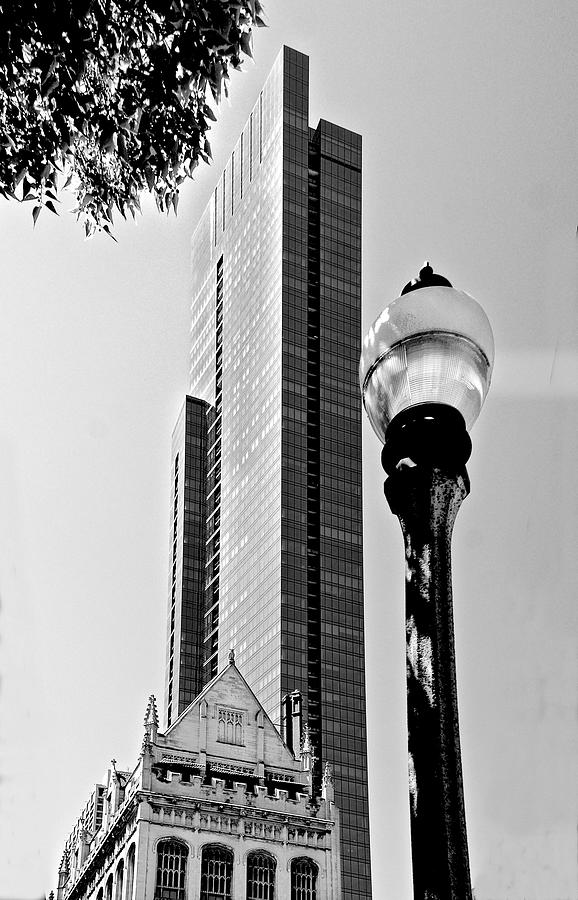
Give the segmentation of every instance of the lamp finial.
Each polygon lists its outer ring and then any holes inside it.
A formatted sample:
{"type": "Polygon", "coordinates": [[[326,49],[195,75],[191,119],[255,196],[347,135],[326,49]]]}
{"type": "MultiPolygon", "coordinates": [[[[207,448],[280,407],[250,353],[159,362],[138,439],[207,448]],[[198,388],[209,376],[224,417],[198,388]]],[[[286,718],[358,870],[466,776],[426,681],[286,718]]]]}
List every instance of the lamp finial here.
{"type": "Polygon", "coordinates": [[[400,294],[403,295],[420,288],[438,286],[452,287],[451,283],[442,275],[435,273],[429,261],[427,259],[421,269],[417,277],[406,284],[400,294]]]}

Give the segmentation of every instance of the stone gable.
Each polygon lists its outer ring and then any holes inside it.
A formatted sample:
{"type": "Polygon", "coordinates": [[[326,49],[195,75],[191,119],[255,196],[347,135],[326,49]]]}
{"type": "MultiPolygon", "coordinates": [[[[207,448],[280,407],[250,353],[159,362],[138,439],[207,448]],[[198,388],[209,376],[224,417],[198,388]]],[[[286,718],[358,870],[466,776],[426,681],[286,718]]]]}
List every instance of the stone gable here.
{"type": "Polygon", "coordinates": [[[224,761],[253,768],[260,763],[269,770],[275,770],[288,776],[294,774],[296,778],[302,774],[301,764],[287,747],[261,705],[235,665],[231,663],[226,669],[222,670],[164,734],[158,736],[158,744],[194,756],[205,753],[207,760],[224,761]]]}

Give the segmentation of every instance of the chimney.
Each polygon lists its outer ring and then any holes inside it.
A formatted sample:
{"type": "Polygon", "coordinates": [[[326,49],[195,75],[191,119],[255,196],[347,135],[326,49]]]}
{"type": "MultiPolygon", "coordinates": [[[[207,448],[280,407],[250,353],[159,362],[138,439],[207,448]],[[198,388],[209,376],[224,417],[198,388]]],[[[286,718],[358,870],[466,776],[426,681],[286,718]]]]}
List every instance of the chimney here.
{"type": "Polygon", "coordinates": [[[294,691],[289,694],[285,695],[282,700],[282,734],[284,741],[295,757],[299,757],[300,753],[302,736],[302,694],[298,691],[294,691]]]}

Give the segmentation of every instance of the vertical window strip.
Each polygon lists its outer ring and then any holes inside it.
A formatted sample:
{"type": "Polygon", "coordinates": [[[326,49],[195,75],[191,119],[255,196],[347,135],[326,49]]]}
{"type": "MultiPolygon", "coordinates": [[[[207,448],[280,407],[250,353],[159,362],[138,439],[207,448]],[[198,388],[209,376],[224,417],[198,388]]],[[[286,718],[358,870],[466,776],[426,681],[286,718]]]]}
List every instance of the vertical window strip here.
{"type": "Polygon", "coordinates": [[[261,92],[259,96],[259,162],[262,163],[263,147],[263,93],[261,92]]]}
{"type": "Polygon", "coordinates": [[[241,133],[240,144],[240,198],[243,199],[243,186],[244,164],[244,129],[241,133]]]}
{"type": "Polygon", "coordinates": [[[216,247],[217,241],[217,232],[218,224],[217,226],[218,212],[218,197],[217,195],[218,189],[216,186],[214,194],[214,244],[216,247]]]}
{"type": "Polygon", "coordinates": [[[223,172],[222,181],[222,230],[225,231],[226,217],[226,167],[223,172]]]}
{"type": "Polygon", "coordinates": [[[207,450],[208,456],[207,475],[207,521],[206,546],[211,548],[211,556],[205,558],[205,591],[204,606],[205,626],[203,641],[203,651],[204,681],[210,680],[216,673],[218,660],[219,575],[220,557],[218,550],[220,540],[220,520],[219,516],[221,492],[220,486],[221,470],[220,464],[221,452],[222,373],[223,331],[223,303],[224,287],[223,256],[221,256],[216,267],[215,328],[215,383],[214,430],[211,425],[207,450]]]}
{"type": "Polygon", "coordinates": [[[169,726],[173,718],[173,687],[174,665],[175,630],[176,586],[177,551],[178,519],[179,477],[179,452],[175,456],[174,471],[173,508],[173,533],[172,556],[171,599],[170,633],[169,640],[169,661],[167,707],[167,722],[169,726]]]}
{"type": "Polygon", "coordinates": [[[234,214],[234,188],[235,166],[235,153],[233,150],[231,158],[231,216],[235,215],[234,214]]]}
{"type": "Polygon", "coordinates": [[[249,180],[252,181],[253,171],[253,111],[250,115],[249,126],[249,180]]]}

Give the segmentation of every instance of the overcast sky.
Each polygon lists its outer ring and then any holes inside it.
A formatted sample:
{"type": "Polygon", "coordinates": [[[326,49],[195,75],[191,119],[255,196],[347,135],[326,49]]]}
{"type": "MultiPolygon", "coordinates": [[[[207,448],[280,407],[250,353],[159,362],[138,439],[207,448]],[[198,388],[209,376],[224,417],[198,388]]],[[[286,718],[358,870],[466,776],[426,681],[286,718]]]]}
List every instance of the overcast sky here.
{"type": "MultiPolygon", "coordinates": [[[[160,217],[147,202],[140,222],[117,227],[118,244],[100,236],[86,243],[65,199],[60,219],[44,212],[33,232],[30,208],[0,200],[0,551],[1,717],[0,898],[33,898],[54,888],[63,844],[96,781],[114,758],[132,768],[138,755],[147,696],[153,691],[162,705],[168,544],[170,434],[187,385],[190,288],[189,251],[191,233],[282,42],[311,55],[311,124],[323,117],[362,133],[364,141],[364,329],[426,260],[483,304],[497,339],[494,383],[472,435],[471,494],[460,511],[454,533],[454,606],[464,777],[472,876],[477,900],[569,900],[576,897],[576,598],[578,529],[577,108],[578,30],[576,0],[485,2],[470,0],[361,0],[355,3],[268,0],[266,28],[254,40],[255,63],[236,73],[211,138],[215,163],[183,190],[178,219],[160,217]]],[[[400,527],[384,503],[378,439],[364,431],[368,728],[375,900],[409,900],[411,893],[407,784],[403,554],[400,527]]]]}

